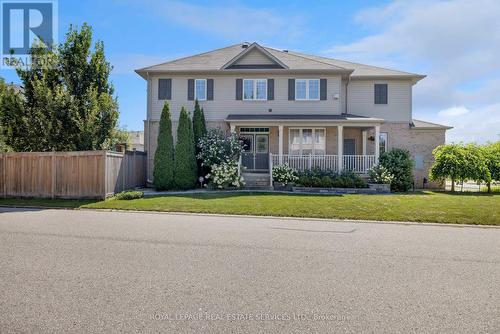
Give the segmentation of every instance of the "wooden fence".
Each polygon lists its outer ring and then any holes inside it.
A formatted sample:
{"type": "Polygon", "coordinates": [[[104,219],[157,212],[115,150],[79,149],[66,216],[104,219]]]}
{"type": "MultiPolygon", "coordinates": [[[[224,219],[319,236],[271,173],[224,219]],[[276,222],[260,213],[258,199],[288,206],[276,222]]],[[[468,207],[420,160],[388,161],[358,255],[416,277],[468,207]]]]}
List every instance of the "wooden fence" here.
{"type": "Polygon", "coordinates": [[[3,197],[60,198],[103,198],[124,190],[146,185],[146,156],[145,152],[129,151],[124,154],[105,151],[80,151],[76,152],[26,152],[0,153],[0,191],[3,197]]]}

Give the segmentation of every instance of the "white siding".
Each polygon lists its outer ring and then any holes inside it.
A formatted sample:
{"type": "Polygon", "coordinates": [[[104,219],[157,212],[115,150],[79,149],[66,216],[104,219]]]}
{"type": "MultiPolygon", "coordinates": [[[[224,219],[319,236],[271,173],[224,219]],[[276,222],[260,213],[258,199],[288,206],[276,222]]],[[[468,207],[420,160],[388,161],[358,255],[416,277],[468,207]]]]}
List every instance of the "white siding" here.
{"type": "Polygon", "coordinates": [[[230,114],[269,114],[268,109],[272,109],[272,114],[338,114],[342,112],[340,106],[340,99],[334,101],[333,94],[340,94],[340,76],[271,76],[259,75],[253,76],[230,75],[226,76],[158,76],[152,77],[151,88],[152,95],[151,120],[159,120],[164,103],[163,99],[158,101],[158,78],[172,78],[172,100],[168,101],[173,121],[177,120],[182,106],[186,107],[188,111],[193,111],[194,101],[187,101],[187,83],[189,78],[214,78],[214,101],[200,101],[200,105],[204,108],[205,118],[211,121],[223,120],[230,114]],[[327,78],[327,100],[321,101],[288,101],[288,78],[327,78]],[[274,101],[246,101],[236,100],[236,78],[271,78],[275,80],[274,87],[274,101]]]}
{"type": "Polygon", "coordinates": [[[256,49],[253,49],[246,54],[234,64],[237,65],[242,65],[269,64],[276,64],[276,62],[275,62],[266,55],[265,55],[260,51],[256,49]]]}
{"type": "Polygon", "coordinates": [[[398,122],[408,122],[411,118],[411,93],[412,85],[410,80],[351,80],[348,85],[347,93],[348,109],[348,113],[357,115],[381,118],[387,121],[398,122]],[[388,84],[388,104],[374,104],[374,83],[381,83],[388,84]]]}

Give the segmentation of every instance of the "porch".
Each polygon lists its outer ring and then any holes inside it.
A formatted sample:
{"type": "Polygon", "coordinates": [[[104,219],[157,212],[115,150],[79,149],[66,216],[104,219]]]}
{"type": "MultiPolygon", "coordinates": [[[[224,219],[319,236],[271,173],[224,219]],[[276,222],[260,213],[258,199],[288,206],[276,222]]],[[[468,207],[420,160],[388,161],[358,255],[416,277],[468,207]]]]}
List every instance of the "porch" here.
{"type": "Polygon", "coordinates": [[[368,169],[375,165],[378,160],[380,152],[380,125],[384,120],[351,115],[229,115],[227,120],[230,126],[231,131],[236,133],[244,140],[245,146],[241,162],[248,172],[269,173],[275,165],[286,164],[297,170],[305,170],[315,168],[326,169],[338,172],[346,170],[361,174],[367,174],[368,169]]]}
{"type": "Polygon", "coordinates": [[[269,161],[270,161],[269,169],[272,170],[273,165],[287,164],[294,169],[299,171],[308,170],[314,168],[318,168],[324,170],[331,170],[337,172],[344,170],[346,170],[361,174],[366,174],[368,169],[375,165],[377,160],[375,155],[296,155],[284,154],[282,155],[270,153],[269,161]],[[339,165],[339,161],[343,162],[339,165]]]}

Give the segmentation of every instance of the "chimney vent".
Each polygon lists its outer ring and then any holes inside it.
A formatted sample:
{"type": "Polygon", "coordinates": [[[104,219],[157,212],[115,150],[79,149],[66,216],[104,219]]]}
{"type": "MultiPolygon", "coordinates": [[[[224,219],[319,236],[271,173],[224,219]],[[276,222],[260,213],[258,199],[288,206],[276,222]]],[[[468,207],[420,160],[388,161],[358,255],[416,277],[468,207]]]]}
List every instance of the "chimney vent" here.
{"type": "Polygon", "coordinates": [[[282,50],[283,52],[288,53],[288,51],[289,50],[286,49],[282,50]]]}
{"type": "Polygon", "coordinates": [[[240,46],[244,49],[248,48],[249,44],[248,46],[248,43],[244,43],[240,46]]]}

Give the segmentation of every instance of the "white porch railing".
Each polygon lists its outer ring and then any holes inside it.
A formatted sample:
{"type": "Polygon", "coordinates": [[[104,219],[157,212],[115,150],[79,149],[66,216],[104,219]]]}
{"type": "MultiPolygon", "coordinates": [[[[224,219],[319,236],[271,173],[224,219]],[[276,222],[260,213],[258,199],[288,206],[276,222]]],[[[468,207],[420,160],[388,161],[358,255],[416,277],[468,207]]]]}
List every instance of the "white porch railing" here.
{"type": "Polygon", "coordinates": [[[375,155],[343,155],[343,165],[345,170],[349,170],[354,172],[363,174],[367,173],[367,170],[371,168],[375,163],[375,155]]]}
{"type": "MultiPolygon", "coordinates": [[[[305,170],[313,168],[330,169],[336,171],[338,168],[338,155],[282,155],[282,164],[287,164],[291,167],[297,170],[305,170]]],[[[279,155],[271,154],[272,160],[273,165],[277,165],[281,163],[280,162],[279,155]]]]}
{"type": "MultiPolygon", "coordinates": [[[[282,155],[281,160],[279,155],[270,153],[270,167],[272,171],[272,166],[282,164],[287,164],[294,169],[302,171],[303,170],[307,170],[313,168],[318,168],[324,170],[330,169],[328,170],[339,171],[339,160],[338,155],[282,155]]],[[[343,155],[343,170],[349,170],[356,173],[365,174],[369,168],[371,168],[375,163],[375,155],[343,155]]]]}

